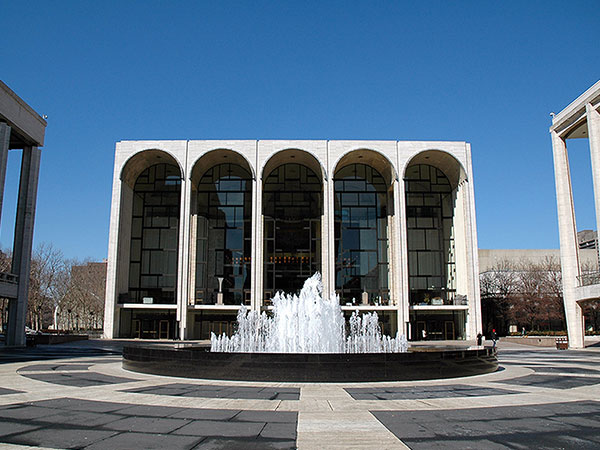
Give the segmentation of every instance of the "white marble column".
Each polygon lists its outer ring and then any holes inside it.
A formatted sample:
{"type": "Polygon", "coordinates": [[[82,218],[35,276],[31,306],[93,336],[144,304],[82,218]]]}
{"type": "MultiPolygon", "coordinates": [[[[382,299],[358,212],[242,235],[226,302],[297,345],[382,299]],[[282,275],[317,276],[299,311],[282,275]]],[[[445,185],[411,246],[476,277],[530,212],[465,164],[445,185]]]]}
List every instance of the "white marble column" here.
{"type": "Polygon", "coordinates": [[[188,339],[188,330],[187,326],[188,322],[188,305],[190,282],[190,234],[191,212],[191,181],[185,173],[182,178],[180,208],[178,253],[177,288],[177,319],[179,322],[179,339],[188,339]]]}
{"type": "Polygon", "coordinates": [[[561,262],[563,286],[563,295],[570,348],[582,348],[584,344],[583,316],[581,307],[576,301],[576,291],[578,284],[577,278],[580,274],[576,224],[570,173],[566,143],[555,131],[551,131],[553,149],[559,228],[561,262]]]}
{"type": "Polygon", "coordinates": [[[251,305],[252,309],[258,311],[261,307],[263,303],[263,229],[262,202],[262,180],[258,175],[253,182],[252,203],[253,207],[252,216],[252,244],[251,267],[251,305]]]}
{"type": "Polygon", "coordinates": [[[398,217],[398,235],[399,261],[398,274],[399,292],[400,296],[398,300],[399,310],[398,314],[399,326],[400,331],[406,335],[407,339],[410,339],[410,332],[409,328],[410,316],[410,300],[409,283],[408,260],[408,246],[407,225],[406,204],[405,185],[403,177],[398,179],[398,209],[396,213],[398,217]]]}
{"type": "Polygon", "coordinates": [[[26,342],[25,329],[30,268],[36,204],[41,152],[37,147],[25,147],[23,150],[15,228],[12,267],[12,273],[19,276],[17,299],[9,301],[9,325],[5,343],[10,346],[25,346],[26,342]]]}
{"type": "Polygon", "coordinates": [[[397,311],[398,329],[401,334],[406,334],[406,322],[408,322],[407,310],[404,305],[405,301],[405,297],[403,292],[402,273],[404,262],[402,256],[402,224],[404,216],[402,208],[404,203],[401,200],[404,195],[403,186],[399,179],[393,180],[393,209],[394,213],[390,229],[388,233],[388,245],[390,246],[389,271],[390,299],[393,305],[397,307],[397,311]]]}

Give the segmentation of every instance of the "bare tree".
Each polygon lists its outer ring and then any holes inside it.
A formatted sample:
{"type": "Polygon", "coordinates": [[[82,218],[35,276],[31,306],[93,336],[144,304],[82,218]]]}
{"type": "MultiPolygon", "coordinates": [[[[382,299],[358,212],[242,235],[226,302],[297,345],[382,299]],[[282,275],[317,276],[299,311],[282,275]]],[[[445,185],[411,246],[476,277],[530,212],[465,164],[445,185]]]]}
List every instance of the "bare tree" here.
{"type": "Polygon", "coordinates": [[[28,306],[29,321],[32,328],[39,330],[48,325],[51,320],[54,308],[59,301],[63,293],[62,288],[65,283],[65,279],[68,275],[67,267],[62,252],[51,244],[41,242],[32,254],[28,306]]]}
{"type": "Polygon", "coordinates": [[[490,332],[493,328],[497,329],[502,333],[507,332],[507,325],[509,318],[509,310],[511,307],[511,300],[518,287],[518,282],[517,269],[514,263],[505,259],[497,262],[486,272],[480,274],[480,288],[482,304],[482,308],[484,312],[483,324],[484,328],[483,332],[490,332]]]}
{"type": "Polygon", "coordinates": [[[106,278],[106,262],[92,262],[88,261],[84,262],[70,261],[70,273],[68,286],[61,307],[61,316],[67,319],[67,325],[69,328],[84,329],[88,330],[102,328],[104,309],[104,297],[106,278]]]}

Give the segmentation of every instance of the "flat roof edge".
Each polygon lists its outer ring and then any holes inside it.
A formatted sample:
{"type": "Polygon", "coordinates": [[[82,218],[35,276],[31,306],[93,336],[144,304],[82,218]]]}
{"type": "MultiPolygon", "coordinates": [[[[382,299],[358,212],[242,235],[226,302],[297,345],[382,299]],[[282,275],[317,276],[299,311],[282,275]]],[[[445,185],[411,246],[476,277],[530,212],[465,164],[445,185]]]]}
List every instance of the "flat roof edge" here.
{"type": "Polygon", "coordinates": [[[0,109],[0,116],[4,118],[14,131],[30,144],[34,144],[40,147],[44,146],[44,138],[47,121],[40,116],[35,110],[22,99],[3,82],[0,79],[0,105],[3,109],[0,109]]]}
{"type": "Polygon", "coordinates": [[[581,109],[585,110],[586,104],[596,101],[600,101],[600,80],[599,80],[561,111],[553,117],[550,131],[555,130],[574,118],[572,117],[581,114],[581,109]]]}

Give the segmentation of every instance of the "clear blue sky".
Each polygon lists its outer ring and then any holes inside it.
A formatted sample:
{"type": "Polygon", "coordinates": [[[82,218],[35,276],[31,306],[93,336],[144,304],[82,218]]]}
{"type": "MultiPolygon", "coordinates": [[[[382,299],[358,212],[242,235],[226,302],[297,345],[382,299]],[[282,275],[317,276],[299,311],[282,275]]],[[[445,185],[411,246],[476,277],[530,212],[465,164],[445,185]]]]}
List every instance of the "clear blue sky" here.
{"type": "MultiPolygon", "coordinates": [[[[330,139],[466,140],[472,144],[480,248],[557,248],[558,241],[549,113],[559,111],[600,78],[599,1],[467,1],[463,2],[235,1],[46,1],[2,1],[1,14],[0,78],[40,113],[49,115],[40,181],[34,242],[51,242],[69,257],[106,258],[115,141],[130,139],[270,139],[275,138],[330,139]]],[[[579,229],[595,228],[587,140],[570,145],[579,229]]],[[[12,170],[8,175],[0,241],[4,248],[11,241],[18,172],[12,170]]],[[[18,166],[18,155],[12,155],[9,168],[18,166]]]]}

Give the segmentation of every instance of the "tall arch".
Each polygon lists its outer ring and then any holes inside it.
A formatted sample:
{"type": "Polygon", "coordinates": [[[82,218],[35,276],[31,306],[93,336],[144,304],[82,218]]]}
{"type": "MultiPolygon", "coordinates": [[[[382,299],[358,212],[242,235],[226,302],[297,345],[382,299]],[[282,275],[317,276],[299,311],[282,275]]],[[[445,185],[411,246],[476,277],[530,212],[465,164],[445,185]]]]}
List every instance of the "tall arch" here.
{"type": "Polygon", "coordinates": [[[121,193],[119,255],[117,269],[118,300],[123,306],[120,311],[119,324],[119,336],[124,337],[154,338],[174,338],[177,332],[175,310],[177,298],[182,171],[179,163],[172,155],[161,150],[152,149],[137,153],[126,162],[121,171],[121,193]],[[141,305],[154,305],[146,309],[141,305]]]}
{"type": "Polygon", "coordinates": [[[390,244],[389,239],[394,206],[392,184],[394,178],[394,170],[389,160],[379,153],[371,150],[356,150],[346,154],[339,160],[334,173],[334,219],[335,241],[335,288],[342,304],[389,305],[391,288],[390,263],[390,244]]]}
{"type": "Polygon", "coordinates": [[[188,335],[195,339],[207,339],[211,332],[219,333],[232,333],[237,311],[221,307],[221,305],[234,305],[249,304],[251,295],[252,251],[252,217],[253,170],[247,159],[239,153],[228,149],[215,149],[204,154],[196,161],[191,170],[190,227],[190,281],[191,295],[189,302],[193,305],[218,305],[215,310],[197,309],[189,310],[187,319],[188,335]]]}
{"type": "Polygon", "coordinates": [[[436,150],[420,152],[407,163],[404,174],[408,265],[408,292],[411,311],[410,318],[413,339],[465,339],[467,332],[466,303],[469,279],[467,266],[468,248],[465,222],[466,198],[463,187],[466,180],[466,173],[458,160],[448,153],[436,150]]]}

